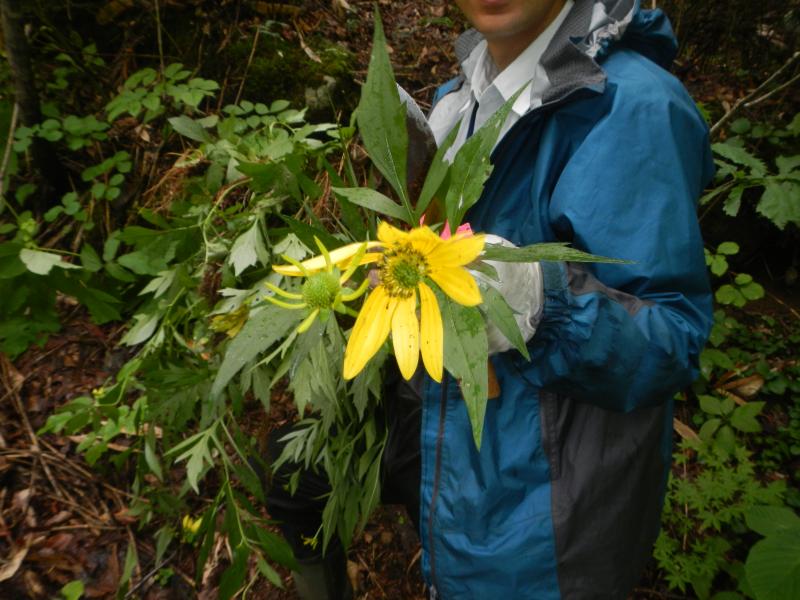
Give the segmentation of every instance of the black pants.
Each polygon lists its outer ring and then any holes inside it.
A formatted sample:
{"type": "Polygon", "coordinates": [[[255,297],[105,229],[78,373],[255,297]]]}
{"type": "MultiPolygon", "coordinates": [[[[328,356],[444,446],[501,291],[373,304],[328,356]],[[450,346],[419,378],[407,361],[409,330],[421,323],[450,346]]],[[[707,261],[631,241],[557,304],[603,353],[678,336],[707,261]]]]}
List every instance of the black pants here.
{"type": "MultiPolygon", "coordinates": [[[[420,476],[421,470],[420,452],[421,398],[420,393],[424,373],[421,368],[409,382],[400,376],[395,364],[391,364],[385,376],[382,406],[383,419],[378,415],[379,427],[385,419],[388,435],[381,466],[381,499],[384,504],[404,504],[412,521],[419,531],[420,476]]],[[[280,528],[299,560],[314,560],[321,552],[303,543],[303,539],[315,536],[321,525],[323,511],[330,486],[324,471],[302,471],[296,493],[292,496],[287,489],[289,478],[299,467],[294,463],[285,463],[273,476],[266,495],[267,505],[271,517],[277,521],[280,528]]],[[[282,443],[278,441],[292,430],[292,424],[272,431],[268,440],[268,456],[274,460],[282,452],[282,443]]],[[[330,544],[337,542],[335,535],[330,544]]]]}

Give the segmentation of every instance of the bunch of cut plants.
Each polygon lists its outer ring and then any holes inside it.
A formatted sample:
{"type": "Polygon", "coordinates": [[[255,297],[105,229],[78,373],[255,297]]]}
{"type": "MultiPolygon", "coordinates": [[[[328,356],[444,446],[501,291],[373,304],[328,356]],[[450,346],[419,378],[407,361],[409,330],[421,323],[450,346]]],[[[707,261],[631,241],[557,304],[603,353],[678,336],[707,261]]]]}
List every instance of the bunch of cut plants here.
{"type": "MultiPolygon", "coordinates": [[[[141,303],[121,344],[133,347],[128,360],[107,384],[59,408],[42,431],[70,435],[88,431],[77,450],[98,467],[130,468],[131,516],[155,535],[152,566],[164,565],[177,544],[190,544],[196,557],[196,584],[208,580],[214,564],[222,564],[217,597],[227,600],[262,577],[277,586],[284,584],[273,564],[296,568],[290,548],[264,516],[264,474],[289,467],[289,492],[296,491],[303,470],[322,471],[330,484],[320,530],[306,542],[325,551],[335,537],[346,550],[364,526],[380,500],[380,467],[388,430],[382,405],[384,372],[392,360],[406,380],[422,368],[433,381],[454,378],[462,395],[476,449],[480,451],[484,416],[490,391],[488,327],[496,328],[525,359],[530,355],[512,309],[497,288],[496,263],[544,261],[622,262],[589,254],[556,242],[514,248],[470,227],[466,220],[492,171],[491,156],[516,95],[456,150],[457,126],[438,146],[419,108],[395,82],[380,18],[376,13],[373,50],[354,121],[373,169],[360,186],[347,149],[355,128],[303,124],[303,113],[276,101],[269,107],[242,103],[224,110],[229,116],[210,115],[195,120],[184,114],[167,120],[176,133],[200,145],[182,154],[175,169],[209,167],[185,185],[185,198],[171,206],[169,216],[141,211],[153,228],[130,226],[115,241],[130,246],[148,281],[138,293],[141,303]],[[269,413],[271,397],[292,398],[291,431],[283,437],[281,454],[262,460],[248,416],[255,399],[269,413]],[[333,180],[334,211],[324,224],[308,206],[324,192],[303,169],[315,167],[333,180]],[[342,178],[327,158],[336,149],[342,150],[342,178]]],[[[123,593],[136,587],[136,570],[145,571],[135,544],[129,545],[119,586],[123,593]]]]}
{"type": "Polygon", "coordinates": [[[407,381],[421,368],[437,383],[449,376],[457,381],[469,416],[475,447],[480,450],[484,416],[489,395],[490,369],[487,327],[495,327],[525,358],[530,358],[513,310],[496,288],[497,272],[491,263],[540,261],[625,262],[588,254],[561,243],[544,243],[521,247],[491,242],[492,236],[474,232],[464,218],[481,196],[484,184],[492,172],[490,156],[516,95],[455,152],[450,152],[460,127],[456,126],[438,148],[419,108],[395,82],[380,18],[376,11],[373,47],[367,77],[355,115],[361,139],[381,183],[372,187],[334,187],[343,215],[359,209],[356,228],[341,227],[314,237],[313,257],[300,261],[284,255],[284,263],[271,265],[274,272],[283,276],[280,284],[266,283],[269,294],[263,298],[273,309],[298,313],[282,342],[265,360],[282,360],[277,372],[289,375],[300,420],[288,437],[274,468],[289,462],[311,468],[322,465],[332,485],[320,532],[324,549],[336,533],[346,548],[378,502],[380,460],[384,442],[374,409],[381,403],[383,362],[392,359],[407,381]]]}

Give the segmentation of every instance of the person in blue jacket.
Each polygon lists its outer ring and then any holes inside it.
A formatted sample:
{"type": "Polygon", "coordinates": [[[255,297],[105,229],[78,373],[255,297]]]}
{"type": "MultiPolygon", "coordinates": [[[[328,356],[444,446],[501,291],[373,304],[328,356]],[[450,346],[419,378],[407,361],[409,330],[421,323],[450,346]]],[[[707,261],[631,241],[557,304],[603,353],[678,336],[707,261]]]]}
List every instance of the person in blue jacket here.
{"type": "Polygon", "coordinates": [[[404,480],[422,543],[422,568],[432,599],[625,599],[639,580],[657,534],[671,456],[672,397],[696,377],[698,358],[712,324],[712,304],[695,204],[713,171],[706,125],[681,84],[668,71],[677,47],[667,18],[658,10],[642,10],[637,0],[455,0],[475,28],[460,36],[455,48],[462,64],[461,75],[441,88],[429,120],[438,140],[458,126],[457,148],[515,93],[522,88],[491,157],[494,169],[481,198],[466,216],[474,230],[489,233],[517,245],[563,240],[586,252],[629,260],[629,264],[576,264],[552,262],[506,268],[497,286],[516,311],[530,351],[529,362],[499,336],[490,334],[491,359],[500,392],[487,406],[481,451],[475,449],[467,412],[456,382],[447,375],[441,384],[415,376],[417,408],[405,411],[402,425],[392,425],[386,461],[412,456],[410,477],[393,477],[388,466],[385,485],[404,480]]]}

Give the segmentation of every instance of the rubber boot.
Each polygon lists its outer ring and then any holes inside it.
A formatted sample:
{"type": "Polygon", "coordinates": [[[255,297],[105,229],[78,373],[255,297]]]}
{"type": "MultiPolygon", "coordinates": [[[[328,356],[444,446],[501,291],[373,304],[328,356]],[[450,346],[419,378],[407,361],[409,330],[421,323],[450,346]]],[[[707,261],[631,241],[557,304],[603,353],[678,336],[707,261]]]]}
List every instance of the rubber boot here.
{"type": "Polygon", "coordinates": [[[352,600],[353,593],[346,570],[346,559],[344,553],[340,550],[333,550],[324,557],[302,560],[298,560],[299,570],[292,572],[293,578],[298,596],[301,600],[352,600]]]}

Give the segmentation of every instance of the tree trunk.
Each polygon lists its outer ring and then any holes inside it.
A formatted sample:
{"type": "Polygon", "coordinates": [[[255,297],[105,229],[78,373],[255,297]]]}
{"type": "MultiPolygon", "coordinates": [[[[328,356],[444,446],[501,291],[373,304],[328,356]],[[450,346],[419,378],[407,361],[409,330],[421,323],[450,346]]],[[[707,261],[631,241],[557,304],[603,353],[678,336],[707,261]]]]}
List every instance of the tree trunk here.
{"type": "MultiPolygon", "coordinates": [[[[19,107],[20,120],[23,125],[30,127],[43,121],[32,68],[30,48],[25,33],[20,0],[0,0],[0,9],[2,13],[2,25],[5,42],[6,55],[9,61],[14,81],[14,90],[16,102],[19,107]]],[[[31,156],[34,164],[40,175],[49,187],[60,196],[70,188],[66,172],[51,144],[41,138],[34,138],[31,148],[31,156]]],[[[59,198],[48,194],[43,194],[44,203],[36,208],[43,209],[58,202],[59,198]]]]}

